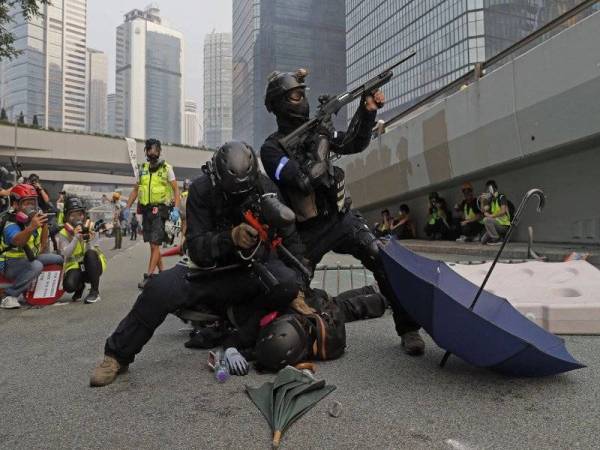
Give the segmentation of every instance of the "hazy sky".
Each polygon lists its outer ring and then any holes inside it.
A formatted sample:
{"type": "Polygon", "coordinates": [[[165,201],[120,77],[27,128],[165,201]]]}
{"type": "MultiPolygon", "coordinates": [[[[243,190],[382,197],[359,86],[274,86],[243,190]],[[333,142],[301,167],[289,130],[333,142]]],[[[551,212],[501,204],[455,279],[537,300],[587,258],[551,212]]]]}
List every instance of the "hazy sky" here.
{"type": "MultiPolygon", "coordinates": [[[[231,32],[232,15],[231,8],[231,0],[162,0],[152,2],[160,7],[162,19],[168,21],[171,27],[183,33],[185,41],[185,66],[184,73],[186,97],[197,101],[201,112],[203,65],[203,46],[204,36],[214,30],[218,32],[231,32]]],[[[144,9],[150,2],[146,0],[88,0],[88,46],[108,53],[109,62],[109,80],[108,93],[114,92],[115,51],[116,27],[123,22],[123,17],[125,13],[133,9],[144,9]]]]}

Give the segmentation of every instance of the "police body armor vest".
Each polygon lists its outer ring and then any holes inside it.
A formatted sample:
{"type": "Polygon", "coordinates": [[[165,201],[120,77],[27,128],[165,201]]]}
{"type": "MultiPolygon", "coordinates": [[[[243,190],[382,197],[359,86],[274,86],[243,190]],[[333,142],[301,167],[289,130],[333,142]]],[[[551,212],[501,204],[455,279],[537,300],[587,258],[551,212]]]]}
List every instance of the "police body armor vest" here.
{"type": "Polygon", "coordinates": [[[154,172],[150,171],[150,164],[147,162],[140,167],[140,178],[138,184],[138,200],[141,206],[166,204],[171,200],[172,192],[168,177],[169,170],[171,167],[167,162],[163,162],[154,172]]]}
{"type": "Polygon", "coordinates": [[[325,179],[322,184],[309,194],[305,194],[295,189],[285,189],[285,193],[288,198],[297,217],[297,222],[304,222],[330,210],[332,205],[337,212],[345,212],[349,207],[350,200],[346,201],[345,178],[345,174],[343,170],[337,166],[333,166],[328,158],[329,152],[328,147],[324,150],[320,145],[316,152],[297,152],[298,162],[301,167],[306,167],[309,162],[327,159],[327,173],[323,175],[325,179]],[[322,191],[326,190],[325,198],[317,198],[319,191],[324,192],[322,191]]]}

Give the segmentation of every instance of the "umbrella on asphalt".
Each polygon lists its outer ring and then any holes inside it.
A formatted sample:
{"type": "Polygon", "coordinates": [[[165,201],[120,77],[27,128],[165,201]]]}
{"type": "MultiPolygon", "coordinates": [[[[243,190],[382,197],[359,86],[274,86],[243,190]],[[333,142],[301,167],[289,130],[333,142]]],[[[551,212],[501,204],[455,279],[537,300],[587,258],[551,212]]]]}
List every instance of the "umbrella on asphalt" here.
{"type": "Polygon", "coordinates": [[[282,434],[288,427],[322,399],[337,388],[333,385],[326,385],[325,380],[316,380],[309,372],[297,370],[290,365],[279,371],[274,381],[265,383],[258,388],[245,387],[250,398],[263,414],[270,425],[273,432],[273,448],[278,448],[282,434]]]}
{"type": "Polygon", "coordinates": [[[479,287],[462,277],[442,262],[434,261],[411,252],[393,240],[383,250],[384,267],[398,300],[406,310],[430,335],[439,346],[476,366],[488,368],[511,376],[546,376],[584,367],[569,354],[562,339],[548,332],[522,315],[505,299],[484,291],[480,294],[478,302],[470,309],[479,287]]]}

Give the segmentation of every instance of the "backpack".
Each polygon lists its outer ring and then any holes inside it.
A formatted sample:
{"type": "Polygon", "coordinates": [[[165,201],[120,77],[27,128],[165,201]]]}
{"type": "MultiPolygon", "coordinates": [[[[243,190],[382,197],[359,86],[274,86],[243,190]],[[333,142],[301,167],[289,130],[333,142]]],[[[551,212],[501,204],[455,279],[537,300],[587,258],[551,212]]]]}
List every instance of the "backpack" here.
{"type": "Polygon", "coordinates": [[[511,222],[515,216],[516,209],[515,206],[512,201],[507,198],[506,197],[504,194],[500,194],[502,195],[499,195],[498,200],[499,200],[503,197],[504,197],[507,203],[509,213],[511,222]]]}
{"type": "Polygon", "coordinates": [[[323,291],[315,292],[313,290],[313,294],[322,294],[320,295],[311,295],[307,300],[307,304],[318,311],[314,314],[299,316],[304,326],[308,327],[311,334],[316,335],[316,348],[310,349],[311,356],[318,360],[331,360],[339,358],[345,351],[346,343],[345,317],[343,312],[331,298],[327,294],[322,296],[323,291]]]}

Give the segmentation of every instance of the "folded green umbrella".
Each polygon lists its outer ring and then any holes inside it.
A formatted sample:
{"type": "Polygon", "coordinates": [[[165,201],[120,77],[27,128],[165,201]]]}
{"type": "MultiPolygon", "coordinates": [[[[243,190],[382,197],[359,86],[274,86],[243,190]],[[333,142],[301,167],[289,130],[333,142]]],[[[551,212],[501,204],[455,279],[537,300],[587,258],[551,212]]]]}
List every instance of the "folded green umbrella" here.
{"type": "Polygon", "coordinates": [[[290,425],[331,392],[337,388],[333,385],[326,385],[325,380],[316,380],[311,374],[296,369],[288,365],[278,373],[274,381],[265,383],[258,388],[245,387],[250,398],[266,418],[273,432],[273,448],[278,448],[282,434],[290,425]]]}

